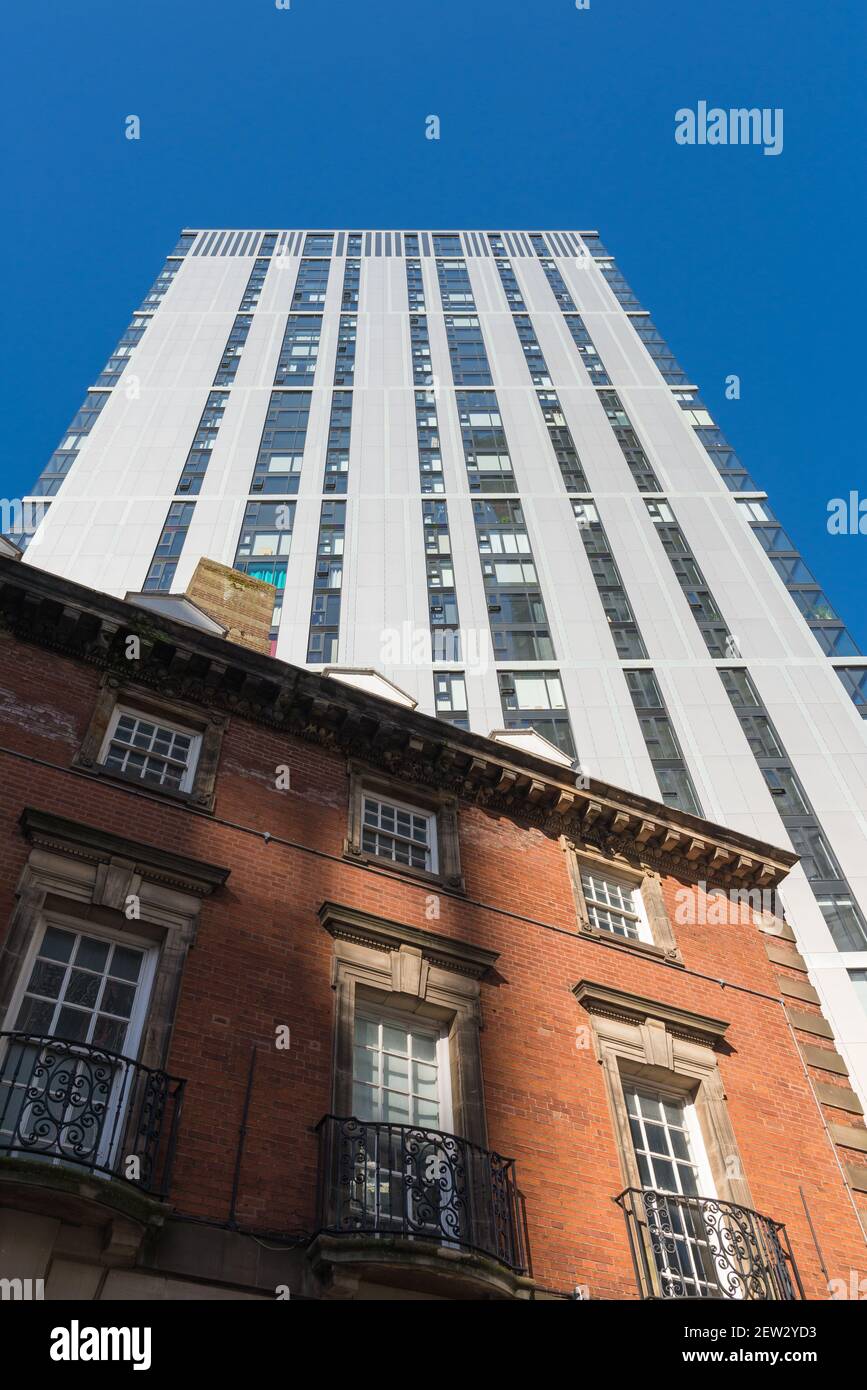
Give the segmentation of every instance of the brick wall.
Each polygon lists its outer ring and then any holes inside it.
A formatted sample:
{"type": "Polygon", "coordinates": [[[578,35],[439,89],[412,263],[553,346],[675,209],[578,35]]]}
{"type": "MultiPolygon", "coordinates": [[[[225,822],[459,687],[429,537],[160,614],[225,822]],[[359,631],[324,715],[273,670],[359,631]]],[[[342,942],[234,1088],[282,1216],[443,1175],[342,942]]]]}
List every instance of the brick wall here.
{"type": "MultiPolygon", "coordinates": [[[[730,1022],[719,1060],[729,1111],[756,1208],[786,1223],[807,1295],[824,1298],[828,1293],[799,1189],[803,1189],[831,1279],[866,1270],[861,1231],[781,998],[778,974],[761,933],[751,926],[676,925],[684,969],[581,936],[565,853],[556,839],[474,805],[460,805],[459,824],[465,895],[441,893],[437,920],[426,911],[431,887],[345,860],[348,778],[344,757],[235,717],[228,719],[212,816],[71,767],[100,686],[97,670],[2,635],[0,643],[0,934],[12,913],[14,891],[29,850],[16,824],[24,805],[49,811],[232,869],[227,887],[203,904],[197,941],[186,966],[167,1069],[189,1079],[171,1197],[178,1210],[218,1222],[227,1219],[251,1052],[258,1051],[236,1216],[242,1227],[304,1232],[314,1229],[317,1150],[313,1128],[331,1104],[333,1009],[331,940],[316,918],[326,899],[500,952],[495,973],[482,984],[484,1087],[490,1148],[514,1157],[525,1202],[534,1278],[546,1290],[588,1285],[592,1297],[634,1298],[636,1289],[623,1216],[612,1200],[624,1185],[600,1063],[575,1030],[589,1021],[571,991],[584,978],[730,1022]],[[293,1045],[285,1052],[274,1048],[275,1028],[289,1026],[293,1045]],[[275,768],[289,766],[291,788],[277,790],[275,768]]],[[[668,878],[662,885],[673,920],[679,883],[668,878]]]]}

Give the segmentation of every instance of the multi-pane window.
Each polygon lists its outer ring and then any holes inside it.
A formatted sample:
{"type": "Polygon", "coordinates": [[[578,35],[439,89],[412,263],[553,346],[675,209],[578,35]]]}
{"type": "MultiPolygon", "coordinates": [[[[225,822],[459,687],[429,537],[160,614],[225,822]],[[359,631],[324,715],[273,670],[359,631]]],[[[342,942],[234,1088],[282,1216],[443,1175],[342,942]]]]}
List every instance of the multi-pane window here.
{"type": "Polygon", "coordinates": [[[428,594],[429,616],[434,655],[437,660],[460,660],[458,605],[451,557],[437,556],[426,556],[426,578],[428,594]]]}
{"type": "Polygon", "coordinates": [[[521,505],[517,500],[491,500],[472,503],[495,657],[497,661],[525,660],[544,661],[555,657],[542,593],[536,587],[536,571],[521,505]]]}
{"type": "Polygon", "coordinates": [[[731,1236],[715,1217],[715,1225],[708,1222],[695,1198],[699,1196],[713,1197],[701,1135],[697,1123],[694,1105],[678,1097],[626,1087],[625,1096],[633,1147],[643,1189],[659,1194],[648,1211],[650,1239],[663,1293],[674,1288],[681,1297],[718,1297],[725,1286],[726,1269],[730,1261],[722,1256],[722,1248],[731,1236]]]}
{"type": "Polygon", "coordinates": [[[305,386],[313,384],[318,354],[322,323],[322,316],[318,314],[304,314],[292,313],[288,317],[274,380],[274,386],[305,386]]]}
{"type": "Polygon", "coordinates": [[[532,728],[570,757],[575,757],[575,747],[559,673],[555,670],[528,670],[499,671],[498,676],[505,728],[532,728]]]}
{"type": "Polygon", "coordinates": [[[435,233],[433,239],[434,257],[463,257],[463,249],[459,234],[443,234],[435,233]]]}
{"type": "Polygon", "coordinates": [[[425,308],[425,296],[423,274],[420,260],[414,259],[408,259],[406,263],[407,286],[409,307],[411,312],[423,312],[425,308]]]}
{"type": "Polygon", "coordinates": [[[139,307],[139,312],[152,312],[157,309],[183,263],[183,259],[176,259],[168,258],[165,264],[139,307]]]}
{"type": "Polygon", "coordinates": [[[444,318],[453,379],[456,385],[475,386],[491,385],[492,380],[479,319],[473,315],[466,314],[460,315],[447,313],[444,318]]]}
{"type": "Polygon", "coordinates": [[[610,386],[610,379],[580,314],[570,312],[563,315],[566,324],[592,382],[596,386],[610,386]]]}
{"type": "Polygon", "coordinates": [[[526,306],[517,279],[510,261],[505,259],[497,259],[495,262],[509,307],[513,313],[526,311],[526,306]]]}
{"type": "Polygon", "coordinates": [[[437,871],[436,819],[434,815],[403,804],[388,802],[365,793],[363,797],[361,847],[367,853],[413,868],[433,872],[437,871]]]}
{"type": "Polygon", "coordinates": [[[274,585],[276,592],[271,627],[271,641],[276,641],[282,610],[282,606],[294,519],[295,503],[283,501],[275,503],[247,502],[233,567],[260,581],[274,585]]]}
{"type": "Polygon", "coordinates": [[[645,493],[661,491],[659,483],[626,411],[617,393],[613,390],[599,390],[598,399],[604,410],[638,489],[645,493]]]}
{"type": "Polygon", "coordinates": [[[642,306],[620,271],[613,263],[600,263],[600,269],[620,304],[626,310],[639,310],[642,306]]]}
{"type": "Polygon", "coordinates": [[[254,263],[239,309],[240,313],[252,313],[257,306],[270,264],[269,260],[261,256],[254,263]]]}
{"type": "Polygon", "coordinates": [[[517,489],[496,395],[493,391],[456,391],[463,446],[470,490],[476,492],[499,493],[515,493],[517,489]]]}
{"type": "Polygon", "coordinates": [[[55,496],[75,460],[83,442],[92,429],[102,410],[110,398],[110,391],[88,391],[83,404],[74,417],[58,447],[41,473],[33,492],[33,496],[55,496]]]}
{"type": "Polygon", "coordinates": [[[637,315],[633,313],[630,317],[630,322],[647,349],[663,377],[669,385],[687,385],[689,380],[687,375],[680,366],[670,348],[649,316],[645,314],[637,315]]]}
{"type": "MultiPolygon", "coordinates": [[[[145,972],[146,951],[126,944],[50,925],[45,928],[13,1026],[19,1031],[91,1044],[123,1055],[130,1035],[131,1019],[145,972]]],[[[0,1093],[12,1084],[13,1068],[7,1065],[0,1081],[0,1093]]],[[[29,1079],[37,1074],[25,1066],[20,1073],[29,1079]]],[[[4,1118],[12,1112],[12,1106],[0,1103],[4,1118]]]]}
{"type": "Polygon", "coordinates": [[[552,383],[548,368],[529,315],[524,313],[513,313],[513,320],[533,384],[538,387],[550,387],[552,383]]]}
{"type": "Polygon", "coordinates": [[[410,320],[411,357],[414,384],[424,386],[432,384],[432,377],[431,354],[427,319],[424,314],[412,314],[410,320]]]}
{"type": "Polygon", "coordinates": [[[581,461],[557,394],[553,389],[538,389],[536,393],[549,436],[566,490],[570,493],[585,492],[589,490],[581,461]]]}
{"type": "Polygon", "coordinates": [[[303,250],[303,256],[330,257],[332,253],[333,237],[332,233],[323,234],[319,233],[307,233],[303,250]]]}
{"type": "Polygon", "coordinates": [[[522,507],[518,500],[480,501],[472,504],[485,584],[498,586],[532,584],[538,581],[522,507]]]}
{"type": "Polygon", "coordinates": [[[596,867],[581,866],[580,875],[582,894],[590,924],[596,928],[630,940],[653,941],[643,903],[640,886],[631,881],[600,872],[596,867]]]}
{"type": "Polygon", "coordinates": [[[342,567],[345,527],[346,503],[342,501],[322,501],[308,645],[307,661],[316,664],[329,664],[337,661],[341,601],[342,567]]]}
{"type": "Polygon", "coordinates": [[[420,476],[420,489],[423,494],[443,493],[444,489],[442,462],[435,394],[433,391],[416,391],[414,395],[420,476]]]}
{"type": "MultiPolygon", "coordinates": [[[[441,1048],[438,1033],[417,1022],[403,1023],[398,1020],[357,1014],[354,1027],[353,1115],[363,1122],[376,1122],[436,1129],[444,1122],[441,1114],[439,1069],[441,1048]]],[[[398,1192],[403,1193],[406,1178],[403,1172],[396,1174],[398,1192]]],[[[382,1200],[391,1184],[379,1183],[382,1200]]],[[[397,1159],[402,1170],[406,1164],[402,1152],[397,1159]]],[[[384,1167],[388,1168],[387,1156],[383,1153],[384,1167]]],[[[396,1219],[402,1219],[402,1213],[394,1212],[396,1219]]]]}
{"type": "Polygon", "coordinates": [[[168,591],[171,587],[177,567],[177,560],[181,553],[194,512],[195,503],[175,502],[170,505],[162,532],[154,553],[154,557],[143,586],[145,591],[168,591]]]}
{"type": "Polygon", "coordinates": [[[720,669],[720,678],[786,828],[834,942],[839,951],[867,950],[867,923],[823,831],[805,790],[768,715],[752,678],[745,669],[720,669]]]}
{"type": "Polygon", "coordinates": [[[295,494],[298,490],[312,396],[309,391],[276,391],[271,395],[251,486],[251,492],[295,494]]]}
{"type": "Polygon", "coordinates": [[[176,257],[181,257],[185,256],[195,242],[196,233],[182,233],[179,237],[178,241],[171,254],[176,257]]]}
{"type": "Polygon", "coordinates": [[[588,501],[574,501],[572,505],[582,539],[618,655],[623,659],[645,658],[647,653],[605,531],[600,520],[595,503],[588,501]]]}
{"type": "Polygon", "coordinates": [[[451,309],[460,310],[475,310],[475,302],[466,265],[463,260],[445,260],[437,259],[436,266],[443,310],[447,312],[451,309]]]}
{"type": "Polygon", "coordinates": [[[100,757],[101,764],[110,769],[161,787],[187,791],[191,789],[201,737],[187,729],[160,721],[135,711],[120,706],[114,711],[100,757]]]}
{"type": "Polygon", "coordinates": [[[625,676],[644,739],[665,804],[701,816],[702,811],[675,732],[653,672],[649,670],[626,670],[625,676]]]}
{"type": "Polygon", "coordinates": [[[766,500],[736,499],[737,505],[750,524],[753,534],[809,625],[825,655],[842,656],[859,654],[858,648],[792,541],[785,532],[766,500]]]}
{"type": "Polygon", "coordinates": [[[242,352],[252,324],[252,316],[248,314],[239,314],[235,319],[214,380],[214,386],[227,386],[234,382],[242,352]]]}
{"type": "Polygon", "coordinates": [[[135,347],[141,339],[150,321],[150,316],[136,314],[121,338],[114,351],[94,384],[100,387],[113,387],[120,378],[135,347]]]}
{"type": "Polygon", "coordinates": [[[209,395],[176,489],[176,495],[198,495],[209,464],[212,452],[229,398],[229,392],[211,391],[209,395]]]}
{"type": "Polygon", "coordinates": [[[426,563],[426,575],[433,658],[438,661],[461,661],[461,648],[458,605],[453,573],[447,507],[445,501],[423,501],[422,505],[426,563]]]}
{"type": "Polygon", "coordinates": [[[469,729],[468,708],[465,676],[463,672],[433,672],[434,700],[437,717],[462,729],[469,729]]]}
{"type": "Polygon", "coordinates": [[[716,658],[737,655],[728,629],[694,557],[667,501],[646,500],[646,505],[661,542],[666,552],[711,656],[716,658]]]}
{"type": "Polygon", "coordinates": [[[361,266],[360,259],[351,258],[345,261],[341,304],[344,311],[357,311],[359,304],[361,266]]]}
{"type": "Polygon", "coordinates": [[[572,297],[568,290],[560,272],[554,261],[548,258],[541,258],[540,263],[548,281],[550,287],[560,308],[564,310],[576,311],[576,306],[572,297]]]}
{"type": "Polygon", "coordinates": [[[335,363],[334,384],[338,386],[351,386],[354,380],[357,334],[357,319],[354,315],[342,314],[339,321],[338,337],[335,363]]]}
{"type": "Polygon", "coordinates": [[[325,302],[330,265],[330,260],[302,260],[299,265],[298,275],[293,293],[292,308],[296,310],[317,309],[325,302]]]}
{"type": "Polygon", "coordinates": [[[862,717],[867,719],[867,666],[859,667],[835,667],[836,673],[840,679],[862,717]]]}
{"type": "Polygon", "coordinates": [[[335,390],[333,394],[326,451],[325,472],[323,490],[328,493],[346,494],[348,482],[349,455],[353,398],[352,391],[335,390]]]}

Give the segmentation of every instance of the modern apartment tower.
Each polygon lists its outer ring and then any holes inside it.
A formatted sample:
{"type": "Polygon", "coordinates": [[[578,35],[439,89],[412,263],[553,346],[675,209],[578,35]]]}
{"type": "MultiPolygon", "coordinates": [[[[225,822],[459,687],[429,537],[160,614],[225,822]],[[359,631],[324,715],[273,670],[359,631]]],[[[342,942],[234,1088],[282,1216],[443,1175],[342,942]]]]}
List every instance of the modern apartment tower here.
{"type": "Polygon", "coordinates": [[[294,664],[383,674],[424,711],[480,733],[507,730],[561,763],[800,854],[781,896],[816,991],[864,1103],[867,1095],[867,664],[753,478],[734,452],[595,232],[185,230],[39,479],[15,535],[28,563],[119,597],[183,593],[200,558],[207,557],[275,585],[272,651],[294,664]]]}

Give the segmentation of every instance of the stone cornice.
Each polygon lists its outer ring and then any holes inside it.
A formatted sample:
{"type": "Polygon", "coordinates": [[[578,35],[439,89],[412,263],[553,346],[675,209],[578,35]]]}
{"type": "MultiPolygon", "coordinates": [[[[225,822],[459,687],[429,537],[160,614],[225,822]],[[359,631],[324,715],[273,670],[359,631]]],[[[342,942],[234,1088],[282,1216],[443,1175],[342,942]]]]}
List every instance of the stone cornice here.
{"type": "Polygon", "coordinates": [[[319,920],[332,937],[364,944],[385,951],[398,951],[402,945],[416,947],[429,963],[479,980],[492,968],[499,957],[499,953],[464,942],[326,901],[321,906],[318,913],[319,920]]]}
{"type": "Polygon", "coordinates": [[[224,884],[229,876],[229,869],[173,853],[160,848],[124,838],[105,831],[27,806],[22,812],[19,821],[23,834],[35,846],[97,864],[120,860],[134,864],[137,871],[151,882],[200,896],[207,896],[224,884]]]}
{"type": "Polygon", "coordinates": [[[590,1013],[633,1022],[644,1022],[649,1019],[659,1020],[665,1024],[667,1031],[688,1039],[695,1039],[713,1045],[722,1040],[728,1027],[728,1022],[702,1015],[588,980],[581,980],[572,990],[578,1002],[590,1013]]]}
{"type": "Polygon", "coordinates": [[[786,851],[593,779],[582,779],[540,758],[387,701],[346,684],[282,662],[24,564],[0,557],[0,630],[154,690],[161,695],[250,720],[349,757],[423,788],[435,789],[556,836],[624,856],[680,878],[724,888],[771,888],[787,874],[797,857],[786,851]],[[140,650],[137,660],[127,658],[127,637],[137,637],[140,650]]]}

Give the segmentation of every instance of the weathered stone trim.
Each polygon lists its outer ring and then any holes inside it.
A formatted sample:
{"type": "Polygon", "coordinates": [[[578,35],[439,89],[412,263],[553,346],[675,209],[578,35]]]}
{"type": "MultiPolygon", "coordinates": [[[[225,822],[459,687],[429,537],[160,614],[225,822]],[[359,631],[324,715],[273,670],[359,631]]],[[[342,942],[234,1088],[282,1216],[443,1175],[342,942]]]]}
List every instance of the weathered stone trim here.
{"type": "Polygon", "coordinates": [[[216,779],[226,719],[221,713],[204,713],[199,703],[192,703],[155,695],[151,689],[107,674],[102,681],[100,691],[87,731],[72,765],[95,775],[106,776],[206,811],[213,810],[216,792],[216,779]],[[189,728],[199,735],[200,743],[191,788],[187,791],[165,788],[106,767],[98,761],[115,709],[118,705],[139,709],[157,719],[162,718],[189,728]]]}
{"type": "Polygon", "coordinates": [[[229,871],[27,807],[21,817],[22,830],[32,847],[17,888],[15,909],[0,954],[0,1020],[6,1017],[34,936],[49,916],[59,916],[76,921],[85,932],[89,924],[148,938],[160,949],[139,1051],[139,1061],[160,1070],[166,1066],[183,972],[188,952],[195,939],[202,899],[225,883],[229,871]],[[138,900],[138,917],[128,920],[124,910],[131,895],[138,900]]]}
{"type": "Polygon", "coordinates": [[[602,1068],[614,1125],[624,1187],[643,1186],[634,1153],[624,1090],[625,1081],[648,1084],[694,1101],[717,1193],[721,1198],[752,1207],[752,1201],[730,1119],[714,1046],[723,1037],[727,1024],[583,981],[574,992],[590,1013],[597,1055],[602,1068]]]}
{"type": "Polygon", "coordinates": [[[683,960],[665,906],[660,876],[654,869],[632,863],[631,857],[612,858],[593,851],[585,845],[576,843],[564,837],[563,843],[567,856],[567,862],[581,933],[602,944],[616,946],[671,965],[682,966],[683,960]],[[652,943],[624,938],[597,928],[590,922],[581,879],[581,865],[590,865],[598,869],[633,880],[640,891],[653,937],[652,943]]]}
{"type": "Polygon", "coordinates": [[[363,913],[354,912],[326,902],[319,911],[320,919],[333,938],[332,986],[336,993],[332,1111],[339,1116],[352,1115],[353,1033],[357,1000],[366,1000],[384,1009],[409,1010],[440,1024],[448,1033],[454,1132],[484,1148],[487,1144],[480,1038],[481,1017],[479,979],[497,958],[495,953],[363,913]]]}
{"type": "Polygon", "coordinates": [[[669,1032],[685,1039],[696,1039],[711,1047],[722,1040],[729,1026],[728,1022],[702,1015],[588,980],[582,980],[572,989],[576,999],[589,1013],[627,1020],[643,1022],[652,1019],[661,1022],[669,1032]]]}
{"type": "MultiPolygon", "coordinates": [[[[823,1015],[810,1013],[806,1011],[798,1009],[786,1004],[786,1013],[793,1027],[800,1031],[831,1040],[834,1036],[833,1031],[823,1015]]],[[[781,992],[786,993],[781,987],[781,992]]]]}
{"type": "Polygon", "coordinates": [[[458,825],[458,803],[456,797],[441,791],[424,791],[419,793],[415,787],[408,793],[404,780],[391,776],[384,776],[379,772],[353,760],[348,765],[350,786],[348,831],[344,851],[353,861],[383,867],[390,871],[434,886],[441,885],[454,892],[465,892],[465,886],[461,873],[458,825]],[[363,799],[365,793],[417,806],[419,810],[435,817],[437,837],[437,869],[430,872],[367,853],[362,847],[363,799]]]}
{"type": "Polygon", "coordinates": [[[113,675],[123,685],[131,678],[125,638],[137,635],[141,650],[135,670],[135,686],[150,688],[159,700],[185,700],[224,714],[234,714],[367,763],[389,775],[486,807],[555,836],[565,834],[596,846],[605,853],[634,854],[657,872],[716,887],[773,887],[797,861],[794,854],[598,781],[579,786],[571,775],[540,758],[404,708],[318,674],[230,644],[157,613],[89,590],[68,580],[0,557],[0,625],[24,642],[60,652],[113,675]]]}
{"type": "Polygon", "coordinates": [[[798,1047],[805,1061],[809,1066],[844,1076],[848,1079],[848,1069],[842,1057],[833,1049],[828,1049],[804,1043],[799,1040],[798,1047]]]}

